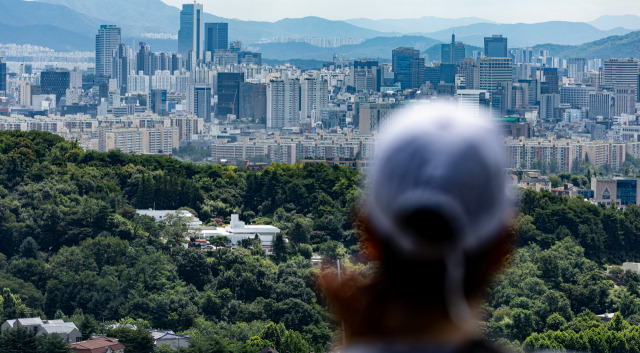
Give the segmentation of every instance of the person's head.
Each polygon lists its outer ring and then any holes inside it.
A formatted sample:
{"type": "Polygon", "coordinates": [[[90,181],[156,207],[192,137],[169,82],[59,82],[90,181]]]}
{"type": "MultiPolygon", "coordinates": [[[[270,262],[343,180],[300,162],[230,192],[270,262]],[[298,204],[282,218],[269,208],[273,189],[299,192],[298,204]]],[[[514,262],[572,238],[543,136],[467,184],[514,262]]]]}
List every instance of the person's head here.
{"type": "Polygon", "coordinates": [[[378,270],[374,277],[363,283],[324,281],[328,296],[334,310],[345,323],[347,334],[353,338],[408,336],[416,336],[432,330],[445,318],[461,327],[471,319],[469,307],[474,307],[493,275],[499,270],[510,247],[507,231],[512,214],[512,199],[507,188],[503,160],[502,138],[489,118],[459,111],[456,107],[438,105],[409,107],[383,127],[375,148],[373,165],[367,177],[367,195],[363,206],[364,244],[371,259],[379,262],[378,270]]]}

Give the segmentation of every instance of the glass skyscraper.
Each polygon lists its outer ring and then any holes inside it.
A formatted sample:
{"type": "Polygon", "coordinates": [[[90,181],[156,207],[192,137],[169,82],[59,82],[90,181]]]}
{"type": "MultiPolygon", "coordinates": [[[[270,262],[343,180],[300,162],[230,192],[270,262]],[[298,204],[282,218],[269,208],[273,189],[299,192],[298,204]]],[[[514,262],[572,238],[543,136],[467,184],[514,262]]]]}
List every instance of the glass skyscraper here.
{"type": "Polygon", "coordinates": [[[56,102],[59,102],[62,97],[66,94],[66,90],[70,87],[70,73],[67,69],[56,68],[54,69],[50,69],[41,73],[41,90],[42,94],[56,94],[56,102]]]}
{"type": "Polygon", "coordinates": [[[0,58],[0,91],[6,92],[6,82],[7,74],[6,67],[6,63],[4,63],[2,58],[0,58]]]}
{"type": "Polygon", "coordinates": [[[205,50],[211,52],[212,57],[216,49],[228,49],[228,23],[205,23],[205,50]]]}
{"type": "Polygon", "coordinates": [[[184,4],[180,16],[180,28],[178,34],[178,52],[183,55],[183,57],[188,58],[188,52],[192,50],[196,59],[204,59],[204,24],[203,20],[204,14],[202,4],[193,3],[195,4],[184,4]]]}
{"type": "Polygon", "coordinates": [[[503,58],[508,57],[507,42],[507,38],[500,35],[494,35],[491,37],[484,37],[484,51],[485,57],[503,58]]]}
{"type": "Polygon", "coordinates": [[[395,77],[395,82],[401,82],[401,89],[411,89],[420,87],[424,80],[424,62],[420,57],[420,51],[410,47],[398,47],[392,51],[392,67],[395,77]]]}
{"type": "Polygon", "coordinates": [[[117,49],[121,42],[121,28],[114,25],[101,25],[98,33],[96,36],[95,74],[107,77],[110,77],[112,73],[112,60],[113,52],[117,49]]]}

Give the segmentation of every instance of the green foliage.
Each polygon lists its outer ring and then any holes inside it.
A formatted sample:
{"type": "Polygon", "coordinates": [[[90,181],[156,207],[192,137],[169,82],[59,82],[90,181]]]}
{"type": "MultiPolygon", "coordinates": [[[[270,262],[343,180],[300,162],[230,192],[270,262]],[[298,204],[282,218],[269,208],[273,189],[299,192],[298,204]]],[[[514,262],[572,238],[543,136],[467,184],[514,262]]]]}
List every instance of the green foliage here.
{"type": "Polygon", "coordinates": [[[127,351],[131,351],[139,353],[153,353],[155,346],[153,338],[150,333],[150,332],[145,329],[131,329],[122,327],[124,328],[113,329],[107,330],[106,335],[110,337],[116,338],[125,346],[127,351]]]}

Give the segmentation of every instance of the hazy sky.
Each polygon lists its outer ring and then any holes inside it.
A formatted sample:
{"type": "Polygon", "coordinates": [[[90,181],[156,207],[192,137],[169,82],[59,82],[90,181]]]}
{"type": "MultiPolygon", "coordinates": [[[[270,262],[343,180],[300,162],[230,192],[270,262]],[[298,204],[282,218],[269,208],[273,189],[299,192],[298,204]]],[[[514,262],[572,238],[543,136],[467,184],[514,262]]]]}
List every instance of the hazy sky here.
{"type": "MultiPolygon", "coordinates": [[[[246,20],[262,20],[273,21],[289,17],[317,16],[335,20],[363,17],[375,19],[386,18],[411,18],[429,16],[456,18],[473,16],[503,23],[523,22],[528,23],[557,20],[570,21],[590,21],[602,15],[640,14],[640,0],[634,0],[359,0],[238,0],[234,1],[216,0],[201,0],[197,2],[204,4],[205,11],[226,18],[236,18],[246,20]]],[[[179,0],[161,0],[167,3],[179,7],[187,1],[179,0]]]]}

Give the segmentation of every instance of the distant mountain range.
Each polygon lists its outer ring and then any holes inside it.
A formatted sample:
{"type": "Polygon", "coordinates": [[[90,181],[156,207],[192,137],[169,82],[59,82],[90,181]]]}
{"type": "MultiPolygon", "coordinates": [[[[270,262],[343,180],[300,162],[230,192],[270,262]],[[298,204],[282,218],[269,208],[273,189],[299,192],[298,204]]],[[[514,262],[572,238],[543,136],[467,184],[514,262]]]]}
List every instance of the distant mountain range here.
{"type": "MultiPolygon", "coordinates": [[[[587,48],[595,56],[600,56],[610,48],[617,50],[611,53],[626,53],[628,49],[621,49],[625,44],[616,38],[625,38],[632,31],[626,28],[640,28],[640,17],[631,15],[625,16],[603,16],[589,23],[563,22],[559,21],[530,24],[498,24],[484,19],[472,17],[456,19],[425,17],[410,19],[385,19],[381,20],[357,19],[334,21],[316,17],[285,19],[274,22],[227,19],[206,13],[205,22],[228,21],[230,40],[241,40],[247,47],[262,51],[264,59],[281,60],[299,59],[304,60],[331,60],[334,55],[345,55],[351,57],[390,58],[392,48],[400,46],[413,46],[428,54],[432,60],[439,58],[439,43],[450,41],[451,35],[455,30],[457,40],[471,46],[483,47],[483,37],[495,34],[501,34],[509,39],[509,47],[531,46],[538,45],[560,52],[572,52],[587,48]],[[335,48],[321,48],[302,42],[274,43],[276,38],[281,39],[321,37],[326,38],[341,37],[363,40],[359,45],[345,45],[335,48]]],[[[177,34],[180,10],[159,0],[38,0],[34,1],[12,0],[0,0],[0,43],[35,44],[49,47],[58,51],[84,50],[93,51],[95,44],[95,35],[100,24],[116,24],[123,28],[123,42],[130,45],[135,41],[146,41],[155,51],[175,51],[178,41],[170,39],[150,39],[141,37],[143,33],[156,33],[177,34]]]]}
{"type": "Polygon", "coordinates": [[[550,51],[551,55],[555,56],[559,56],[567,58],[574,57],[597,58],[603,59],[612,58],[640,58],[640,54],[633,44],[636,44],[640,50],[640,31],[636,31],[620,36],[613,36],[587,43],[575,46],[548,44],[537,45],[533,49],[545,49],[550,51]]]}
{"type": "Polygon", "coordinates": [[[622,28],[617,28],[605,31],[596,28],[589,24],[577,22],[554,21],[530,24],[519,23],[515,24],[502,24],[480,23],[433,32],[424,35],[442,41],[450,41],[451,35],[455,31],[456,39],[465,43],[478,46],[484,46],[484,37],[496,34],[501,34],[508,38],[508,47],[525,47],[548,42],[565,45],[576,45],[615,35],[623,35],[632,31],[622,28]]]}
{"type": "Polygon", "coordinates": [[[475,17],[469,17],[454,19],[429,16],[419,18],[397,19],[384,19],[374,20],[363,18],[345,20],[345,22],[361,27],[382,32],[397,32],[405,34],[418,33],[425,33],[434,32],[447,29],[454,27],[459,27],[479,23],[495,23],[492,21],[475,17]]]}
{"type": "Polygon", "coordinates": [[[635,30],[640,29],[640,16],[632,15],[619,15],[617,16],[605,15],[600,17],[595,20],[587,23],[599,29],[604,30],[610,30],[619,27],[635,30]]]}

